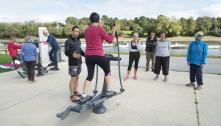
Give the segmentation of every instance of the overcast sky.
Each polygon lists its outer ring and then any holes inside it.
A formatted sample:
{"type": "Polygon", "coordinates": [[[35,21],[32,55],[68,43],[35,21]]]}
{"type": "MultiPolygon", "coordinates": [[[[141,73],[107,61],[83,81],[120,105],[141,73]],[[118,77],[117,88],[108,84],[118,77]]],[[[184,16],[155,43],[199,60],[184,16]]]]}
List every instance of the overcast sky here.
{"type": "Polygon", "coordinates": [[[0,10],[0,22],[21,22],[33,20],[41,22],[46,22],[55,21],[64,22],[67,16],[74,16],[79,18],[84,17],[89,17],[90,13],[95,11],[103,15],[107,15],[112,17],[133,19],[133,18],[141,16],[156,17],[159,15],[174,16],[178,18],[181,17],[189,17],[191,16],[195,18],[201,16],[221,17],[221,0],[0,0],[1,5],[0,10]]]}

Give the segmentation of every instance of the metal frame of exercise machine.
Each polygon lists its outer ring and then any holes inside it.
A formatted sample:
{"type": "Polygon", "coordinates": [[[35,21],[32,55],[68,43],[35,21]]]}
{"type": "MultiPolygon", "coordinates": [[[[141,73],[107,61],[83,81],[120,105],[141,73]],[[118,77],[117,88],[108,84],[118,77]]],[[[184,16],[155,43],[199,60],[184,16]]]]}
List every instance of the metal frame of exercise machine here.
{"type": "Polygon", "coordinates": [[[107,108],[103,105],[104,101],[112,97],[120,94],[124,92],[126,90],[123,87],[121,78],[120,63],[121,60],[120,55],[119,48],[118,35],[116,31],[116,39],[118,47],[118,55],[119,56],[115,57],[112,55],[105,55],[105,56],[108,60],[110,65],[111,60],[112,61],[117,61],[118,63],[118,69],[120,85],[120,90],[119,92],[115,92],[112,96],[107,97],[104,95],[106,90],[106,83],[104,79],[103,86],[101,93],[97,95],[98,91],[97,92],[98,76],[98,65],[96,68],[96,79],[95,90],[92,92],[94,93],[91,100],[88,101],[82,104],[78,103],[78,104],[74,106],[70,106],[65,109],[66,110],[60,113],[57,113],[57,117],[63,120],[64,119],[68,116],[70,112],[73,112],[82,113],[88,110],[88,109],[92,109],[94,113],[99,114],[105,113],[107,110],[107,108]]]}

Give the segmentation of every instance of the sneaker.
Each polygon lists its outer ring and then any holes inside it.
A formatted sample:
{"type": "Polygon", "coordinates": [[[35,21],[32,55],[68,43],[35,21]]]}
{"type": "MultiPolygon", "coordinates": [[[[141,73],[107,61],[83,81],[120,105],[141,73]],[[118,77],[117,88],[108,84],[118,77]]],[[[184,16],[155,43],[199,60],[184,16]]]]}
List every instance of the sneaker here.
{"type": "Polygon", "coordinates": [[[58,71],[60,69],[58,67],[54,67],[49,70],[53,70],[58,71]]]}
{"type": "Polygon", "coordinates": [[[127,81],[129,78],[129,76],[126,76],[124,79],[124,81],[127,81]]]}
{"type": "Polygon", "coordinates": [[[105,97],[110,97],[116,94],[116,92],[112,90],[106,90],[105,95],[105,97]]]}
{"type": "Polygon", "coordinates": [[[169,81],[168,80],[168,78],[166,77],[162,80],[165,82],[169,81]]]}
{"type": "Polygon", "coordinates": [[[54,66],[54,63],[52,63],[48,64],[49,68],[51,66],[54,66]]]}
{"type": "Polygon", "coordinates": [[[137,80],[139,78],[136,76],[134,76],[134,80],[137,80]]]}
{"type": "Polygon", "coordinates": [[[186,84],[186,86],[191,87],[191,86],[195,86],[195,83],[189,82],[191,83],[186,84]]]}
{"type": "Polygon", "coordinates": [[[196,90],[201,90],[203,88],[202,85],[198,85],[195,89],[196,90]]]}
{"type": "Polygon", "coordinates": [[[43,76],[45,74],[41,73],[39,73],[38,72],[37,77],[43,76]]]}
{"type": "Polygon", "coordinates": [[[155,80],[155,81],[159,79],[159,76],[157,76],[154,78],[152,79],[155,80]]]}
{"type": "Polygon", "coordinates": [[[37,82],[38,81],[33,80],[35,81],[29,81],[31,80],[27,81],[30,83],[28,84],[33,84],[37,82]]]}
{"type": "Polygon", "coordinates": [[[85,96],[85,97],[81,95],[80,99],[78,103],[81,104],[83,104],[92,99],[93,97],[89,95],[85,96]]]}

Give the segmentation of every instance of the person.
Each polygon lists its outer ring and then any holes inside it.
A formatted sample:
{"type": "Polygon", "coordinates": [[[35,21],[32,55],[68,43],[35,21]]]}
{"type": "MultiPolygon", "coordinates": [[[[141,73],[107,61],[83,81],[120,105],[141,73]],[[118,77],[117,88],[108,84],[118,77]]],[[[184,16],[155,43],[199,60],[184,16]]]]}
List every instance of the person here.
{"type": "Polygon", "coordinates": [[[40,43],[38,40],[39,39],[35,39],[33,43],[37,48],[38,57],[37,68],[37,72],[38,70],[37,76],[39,77],[44,75],[43,71],[43,67],[41,63],[40,52],[40,45],[39,47],[40,43]]]}
{"type": "Polygon", "coordinates": [[[78,92],[78,84],[79,76],[81,72],[82,67],[81,69],[82,60],[81,55],[84,56],[85,54],[83,50],[81,48],[81,44],[79,36],[80,32],[80,28],[77,26],[73,26],[72,29],[72,34],[70,38],[69,39],[65,41],[65,54],[68,58],[69,72],[69,74],[71,77],[69,84],[70,94],[71,94],[70,98],[73,102],[77,102],[79,99],[80,94],[78,92]]]}
{"type": "Polygon", "coordinates": [[[171,43],[170,41],[166,39],[166,34],[167,33],[163,32],[160,34],[160,38],[157,42],[156,49],[156,56],[155,63],[154,72],[156,75],[157,76],[153,79],[155,80],[159,79],[159,76],[161,69],[162,66],[162,70],[164,77],[163,81],[166,82],[168,81],[168,78],[167,77],[169,73],[169,69],[170,55],[171,47],[171,43]]]}
{"type": "Polygon", "coordinates": [[[12,36],[10,36],[10,38],[7,43],[7,47],[9,52],[9,54],[12,60],[13,65],[17,70],[17,67],[15,61],[16,60],[20,60],[20,55],[19,57],[18,49],[21,49],[21,44],[17,44],[15,41],[14,37],[12,36]]]}
{"type": "Polygon", "coordinates": [[[38,60],[38,57],[37,48],[33,43],[33,37],[29,36],[26,36],[25,38],[25,42],[22,46],[21,48],[21,52],[20,59],[21,57],[21,62],[25,64],[27,70],[28,80],[31,83],[29,84],[36,82],[34,76],[35,78],[35,66],[38,60]]]}
{"type": "Polygon", "coordinates": [[[155,57],[155,51],[156,47],[157,39],[155,36],[155,33],[153,32],[151,32],[146,41],[146,50],[145,48],[146,54],[146,70],[145,70],[146,72],[149,71],[150,68],[152,71],[152,72],[154,71],[155,57]],[[150,67],[150,59],[151,61],[151,69],[150,67]]]}
{"type": "Polygon", "coordinates": [[[204,36],[203,32],[200,31],[195,34],[195,41],[191,42],[189,45],[187,56],[187,63],[190,67],[190,83],[185,86],[195,86],[195,79],[197,80],[197,84],[198,86],[194,89],[198,90],[202,89],[203,83],[203,76],[202,69],[203,69],[205,64],[206,64],[207,55],[208,51],[208,46],[206,42],[202,40],[203,36],[204,36]]]}
{"type": "Polygon", "coordinates": [[[139,41],[139,35],[138,33],[134,33],[133,36],[133,40],[128,44],[129,46],[129,63],[127,71],[127,75],[125,76],[124,81],[128,80],[130,75],[131,69],[134,61],[135,61],[134,70],[134,80],[137,80],[138,79],[137,75],[138,65],[140,57],[140,49],[141,49],[140,47],[141,45],[139,41]]]}
{"type": "Polygon", "coordinates": [[[47,66],[55,66],[50,69],[52,70],[59,70],[58,66],[57,57],[57,53],[59,49],[59,45],[57,41],[56,40],[55,36],[50,33],[49,35],[49,32],[46,30],[44,30],[43,33],[44,36],[48,37],[47,40],[47,41],[50,45],[51,46],[51,50],[49,52],[49,57],[52,62],[53,63],[51,63],[47,66]]]}
{"type": "Polygon", "coordinates": [[[114,94],[115,93],[112,89],[111,91],[112,77],[111,78],[110,64],[109,66],[108,61],[105,57],[104,52],[102,45],[103,41],[104,40],[109,43],[111,43],[114,39],[115,34],[116,30],[115,26],[112,27],[112,34],[110,35],[108,35],[100,23],[100,15],[95,12],[93,12],[90,16],[90,21],[91,23],[89,27],[85,29],[84,33],[85,33],[86,46],[85,57],[85,58],[87,69],[88,74],[83,87],[83,92],[82,96],[80,100],[82,102],[84,102],[92,98],[91,96],[87,95],[88,89],[90,84],[92,80],[93,79],[95,66],[96,64],[103,69],[105,76],[104,78],[106,82],[106,89],[105,96],[110,96],[114,94]]]}

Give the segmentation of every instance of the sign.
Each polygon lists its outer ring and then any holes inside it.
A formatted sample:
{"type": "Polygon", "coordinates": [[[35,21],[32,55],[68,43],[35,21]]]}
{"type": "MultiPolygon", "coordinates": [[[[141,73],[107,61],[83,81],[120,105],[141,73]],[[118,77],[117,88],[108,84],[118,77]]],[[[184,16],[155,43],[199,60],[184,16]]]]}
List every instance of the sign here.
{"type": "Polygon", "coordinates": [[[43,31],[47,30],[47,28],[45,27],[38,27],[39,41],[40,42],[39,45],[39,49],[40,53],[41,63],[48,63],[49,61],[49,54],[48,56],[49,51],[49,47],[46,41],[47,41],[47,36],[43,35],[43,31]]]}

